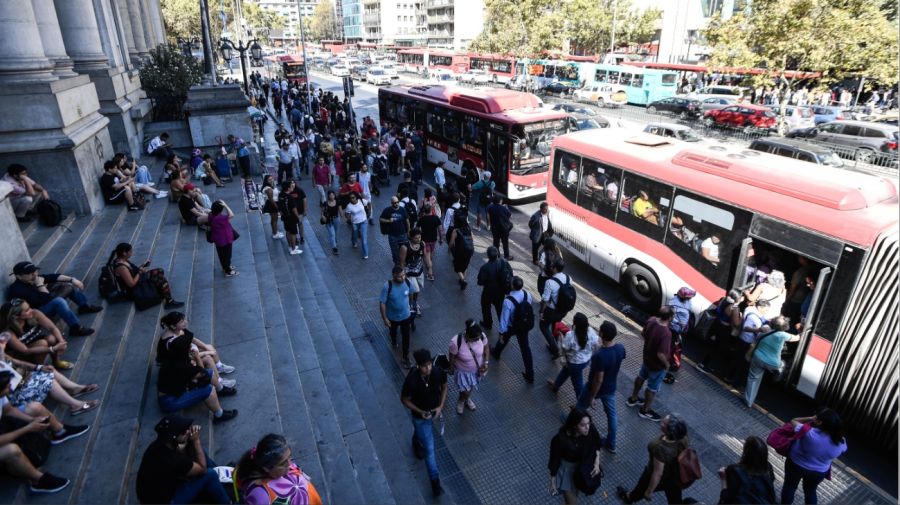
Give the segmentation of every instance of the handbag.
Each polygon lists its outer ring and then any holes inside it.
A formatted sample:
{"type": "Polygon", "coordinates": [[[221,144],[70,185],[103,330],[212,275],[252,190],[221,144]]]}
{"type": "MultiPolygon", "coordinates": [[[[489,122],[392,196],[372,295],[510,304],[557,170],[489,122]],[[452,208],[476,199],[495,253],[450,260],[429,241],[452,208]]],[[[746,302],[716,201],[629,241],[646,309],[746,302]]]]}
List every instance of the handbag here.
{"type": "Polygon", "coordinates": [[[744,357],[747,362],[751,361],[756,349],[763,340],[770,335],[776,333],[776,331],[770,331],[759,338],[746,352],[744,357]]]}
{"type": "Polygon", "coordinates": [[[813,426],[809,423],[803,424],[800,430],[796,431],[792,423],[788,422],[774,429],[768,436],[766,440],[767,444],[773,448],[779,454],[786,457],[789,455],[792,444],[797,440],[805,436],[813,426]]]}
{"type": "Polygon", "coordinates": [[[154,285],[147,278],[142,276],[132,290],[132,296],[133,296],[136,309],[140,311],[150,308],[157,305],[162,302],[162,297],[154,285]]]}

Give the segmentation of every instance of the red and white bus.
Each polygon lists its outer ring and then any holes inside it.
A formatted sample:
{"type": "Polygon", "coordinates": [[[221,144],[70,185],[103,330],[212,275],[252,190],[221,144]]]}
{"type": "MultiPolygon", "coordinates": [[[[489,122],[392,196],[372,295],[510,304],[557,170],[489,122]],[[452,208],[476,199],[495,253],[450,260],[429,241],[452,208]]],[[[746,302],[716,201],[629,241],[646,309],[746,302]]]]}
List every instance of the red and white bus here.
{"type": "Polygon", "coordinates": [[[430,76],[436,73],[465,73],[469,67],[468,56],[457,53],[453,51],[427,48],[416,48],[412,49],[405,49],[397,51],[398,64],[403,66],[407,72],[430,76]]]}
{"type": "Polygon", "coordinates": [[[292,83],[303,84],[307,82],[306,68],[302,57],[295,55],[285,55],[277,57],[281,67],[281,74],[283,78],[292,83]]]}
{"type": "Polygon", "coordinates": [[[492,81],[504,84],[515,78],[516,66],[516,61],[515,57],[496,54],[485,54],[469,53],[469,69],[478,69],[484,71],[487,75],[491,77],[492,81]]]}
{"type": "Polygon", "coordinates": [[[789,283],[798,271],[804,305],[788,304],[782,309],[802,321],[801,338],[786,369],[787,383],[806,395],[841,409],[846,423],[867,425],[867,430],[897,441],[898,347],[897,303],[898,237],[898,197],[896,181],[737,148],[695,145],[620,129],[595,129],[558,137],[553,144],[552,167],[547,197],[556,236],[574,255],[622,285],[630,297],[649,310],[655,310],[684,285],[695,289],[694,311],[701,312],[732,288],[747,289],[764,272],[781,271],[789,283]]]}
{"type": "Polygon", "coordinates": [[[379,115],[381,120],[404,125],[412,124],[424,133],[427,147],[427,160],[431,163],[444,162],[446,170],[460,176],[464,170],[490,171],[500,193],[513,201],[542,194],[546,191],[550,146],[553,138],[567,131],[566,113],[542,108],[539,99],[531,94],[502,89],[475,90],[466,88],[435,86],[397,86],[379,89],[379,115]]]}

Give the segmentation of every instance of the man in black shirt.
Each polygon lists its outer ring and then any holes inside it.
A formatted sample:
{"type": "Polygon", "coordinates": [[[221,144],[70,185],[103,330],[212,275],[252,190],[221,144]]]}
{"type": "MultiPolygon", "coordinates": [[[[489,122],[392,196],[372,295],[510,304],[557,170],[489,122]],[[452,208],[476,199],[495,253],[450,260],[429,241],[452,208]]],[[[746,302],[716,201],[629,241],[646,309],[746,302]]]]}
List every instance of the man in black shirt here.
{"type": "Polygon", "coordinates": [[[104,199],[108,203],[115,204],[127,202],[129,210],[140,210],[142,207],[136,204],[134,197],[135,188],[133,178],[129,177],[122,179],[117,175],[117,165],[113,160],[108,160],[104,165],[105,172],[100,178],[100,186],[104,199]]]}
{"type": "Polygon", "coordinates": [[[21,299],[27,302],[30,306],[39,310],[50,319],[58,317],[64,320],[69,328],[69,336],[87,336],[94,333],[93,329],[82,326],[80,320],[71,309],[64,296],[74,301],[79,307],[79,314],[89,314],[101,311],[103,307],[90,304],[82,291],[84,287],[83,283],[74,277],[58,274],[37,275],[40,269],[30,261],[24,261],[16,264],[13,270],[16,279],[7,289],[6,295],[8,300],[21,299]]]}
{"type": "Polygon", "coordinates": [[[499,257],[499,250],[491,245],[487,250],[488,261],[479,270],[477,280],[478,285],[482,286],[481,303],[482,319],[479,324],[488,331],[492,328],[492,322],[491,307],[493,306],[499,319],[501,315],[501,309],[504,297],[508,292],[513,276],[509,263],[499,257]]]}
{"type": "Polygon", "coordinates": [[[500,248],[502,243],[505,260],[510,261],[513,259],[509,251],[509,234],[512,228],[511,215],[510,209],[502,203],[502,196],[494,194],[492,203],[488,206],[486,211],[488,220],[488,225],[492,234],[494,247],[500,248]]]}
{"type": "Polygon", "coordinates": [[[447,395],[447,381],[446,376],[442,370],[433,366],[430,352],[426,349],[420,349],[413,353],[417,366],[410,370],[404,382],[401,393],[401,401],[412,413],[414,427],[413,444],[414,452],[421,458],[425,459],[434,496],[439,496],[442,492],[436,460],[434,444],[433,422],[434,418],[441,416],[447,395]]]}
{"type": "Polygon", "coordinates": [[[196,200],[199,196],[199,189],[191,183],[187,183],[184,188],[185,190],[179,198],[178,205],[182,218],[186,224],[194,224],[200,226],[208,224],[208,216],[209,210],[201,206],[196,200]]]}
{"type": "Polygon", "coordinates": [[[218,475],[214,469],[217,465],[208,456],[203,449],[200,434],[201,426],[192,424],[192,420],[174,415],[163,418],[154,428],[159,437],[148,446],[143,456],[137,477],[136,490],[139,502],[146,504],[173,503],[194,503],[201,494],[212,503],[229,504],[231,500],[220,483],[218,475]]]}

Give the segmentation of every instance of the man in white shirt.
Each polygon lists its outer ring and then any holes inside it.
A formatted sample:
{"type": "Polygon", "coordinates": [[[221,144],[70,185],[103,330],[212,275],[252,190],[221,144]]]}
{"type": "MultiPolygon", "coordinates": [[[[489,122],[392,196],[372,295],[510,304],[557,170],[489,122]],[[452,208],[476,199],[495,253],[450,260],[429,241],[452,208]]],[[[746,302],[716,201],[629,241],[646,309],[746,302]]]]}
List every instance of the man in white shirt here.
{"type": "Polygon", "coordinates": [[[148,154],[167,159],[172,153],[172,146],[168,142],[169,136],[168,132],[164,132],[150,140],[147,147],[147,152],[148,154]]]}
{"type": "Polygon", "coordinates": [[[435,167],[434,174],[435,184],[439,192],[443,192],[445,188],[446,182],[445,172],[443,167],[445,162],[439,161],[435,167]]]}
{"type": "Polygon", "coordinates": [[[562,319],[564,315],[559,314],[556,309],[560,288],[565,284],[571,281],[569,276],[563,272],[565,265],[563,259],[558,259],[550,266],[553,273],[550,279],[556,279],[556,282],[546,281],[542,295],[540,309],[540,330],[547,343],[547,347],[554,359],[559,357],[559,347],[552,333],[553,326],[562,319]]]}
{"type": "Polygon", "coordinates": [[[701,253],[703,257],[717,267],[719,262],[719,246],[721,239],[717,234],[714,234],[702,241],[701,246],[701,253]]]}

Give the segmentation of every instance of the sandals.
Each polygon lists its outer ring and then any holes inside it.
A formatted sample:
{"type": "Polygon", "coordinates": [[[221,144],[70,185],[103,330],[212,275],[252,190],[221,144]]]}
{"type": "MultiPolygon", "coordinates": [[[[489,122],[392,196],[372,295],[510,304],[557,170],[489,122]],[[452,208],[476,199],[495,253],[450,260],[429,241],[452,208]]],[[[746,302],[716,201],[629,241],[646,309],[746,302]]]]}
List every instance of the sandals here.
{"type": "Polygon", "coordinates": [[[74,364],[68,361],[62,360],[57,360],[53,365],[56,369],[61,370],[70,370],[74,368],[74,364]]]}
{"type": "Polygon", "coordinates": [[[85,395],[92,393],[100,389],[97,384],[89,384],[81,387],[80,391],[70,395],[74,398],[78,398],[85,395]]]}
{"type": "Polygon", "coordinates": [[[75,409],[70,409],[69,412],[71,415],[76,416],[93,410],[99,406],[100,402],[99,400],[91,400],[82,404],[82,407],[75,409]]]}

